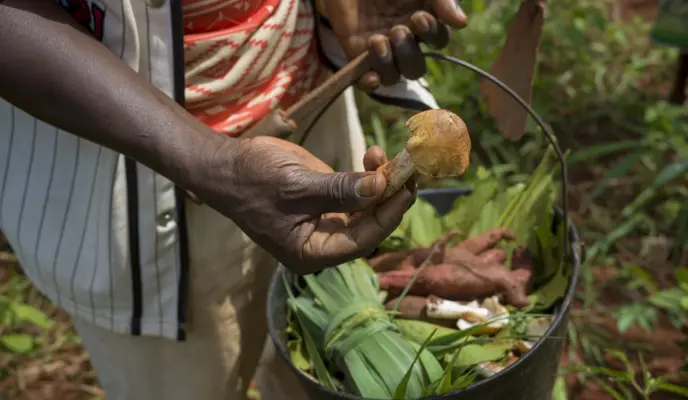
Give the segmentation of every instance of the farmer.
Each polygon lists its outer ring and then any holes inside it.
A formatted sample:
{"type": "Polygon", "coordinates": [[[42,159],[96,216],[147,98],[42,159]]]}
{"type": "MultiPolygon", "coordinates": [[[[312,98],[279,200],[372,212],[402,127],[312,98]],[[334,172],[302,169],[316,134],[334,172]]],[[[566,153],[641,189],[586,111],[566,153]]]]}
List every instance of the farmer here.
{"type": "Polygon", "coordinates": [[[300,399],[301,393],[269,346],[262,355],[266,338],[265,299],[269,280],[278,260],[297,273],[310,273],[369,253],[396,227],[415,195],[406,188],[378,206],[385,179],[371,171],[387,157],[378,147],[366,151],[352,92],[347,90],[316,123],[303,148],[275,138],[241,139],[241,134],[277,107],[287,108],[327,77],[325,64],[334,68],[370,48],[375,68],[358,83],[377,100],[423,108],[437,107],[420,80],[426,69],[416,38],[440,48],[448,42],[448,26],[463,27],[466,17],[452,0],[322,0],[315,6],[304,0],[0,0],[0,225],[32,283],[70,315],[110,400],[242,399],[255,372],[264,399],[300,399]],[[187,198],[186,190],[196,195],[200,203],[187,198]]]}

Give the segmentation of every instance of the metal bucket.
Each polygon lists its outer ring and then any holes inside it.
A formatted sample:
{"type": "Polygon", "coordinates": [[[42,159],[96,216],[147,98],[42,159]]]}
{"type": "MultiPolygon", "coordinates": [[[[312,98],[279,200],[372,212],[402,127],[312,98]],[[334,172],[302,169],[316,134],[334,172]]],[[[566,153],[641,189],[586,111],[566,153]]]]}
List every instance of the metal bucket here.
{"type": "MultiPolygon", "coordinates": [[[[571,280],[565,296],[554,309],[553,323],[543,337],[535,344],[533,348],[513,364],[492,377],[478,382],[464,389],[448,394],[431,396],[423,399],[443,399],[466,400],[485,399],[534,400],[550,400],[567,329],[568,322],[581,262],[578,234],[574,225],[568,222],[570,252],[572,260],[571,280]]],[[[350,394],[334,392],[313,381],[296,368],[290,360],[286,344],[287,336],[285,332],[287,325],[287,294],[280,274],[291,274],[286,268],[280,265],[273,277],[268,294],[267,312],[269,333],[282,360],[288,364],[293,376],[283,378],[298,380],[311,400],[334,400],[344,399],[359,400],[363,398],[350,394]]],[[[449,211],[457,197],[468,194],[470,190],[454,189],[428,189],[419,192],[419,196],[434,206],[440,215],[449,211]]],[[[557,209],[554,230],[563,219],[562,213],[557,209]]]]}

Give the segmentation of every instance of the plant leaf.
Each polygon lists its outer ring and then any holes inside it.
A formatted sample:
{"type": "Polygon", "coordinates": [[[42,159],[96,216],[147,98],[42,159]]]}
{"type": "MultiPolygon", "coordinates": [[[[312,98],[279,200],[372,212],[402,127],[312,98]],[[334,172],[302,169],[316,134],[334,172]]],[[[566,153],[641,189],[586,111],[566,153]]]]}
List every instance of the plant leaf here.
{"type": "Polygon", "coordinates": [[[611,180],[620,178],[626,175],[639,161],[643,152],[637,151],[628,155],[616,163],[613,168],[609,169],[605,174],[602,182],[593,189],[586,201],[588,203],[600,196],[605,191],[607,183],[611,180]]]}
{"type": "Polygon", "coordinates": [[[456,359],[452,365],[452,367],[471,367],[483,362],[500,360],[504,355],[513,345],[513,341],[504,339],[494,339],[493,341],[483,344],[478,343],[470,344],[460,347],[456,359]]]}
{"type": "Polygon", "coordinates": [[[468,233],[476,220],[481,216],[476,210],[482,210],[487,203],[493,198],[497,191],[498,187],[498,181],[494,178],[488,177],[478,181],[474,186],[472,193],[467,196],[460,196],[454,203],[451,210],[443,217],[443,222],[447,230],[456,230],[461,232],[468,233]]]}
{"type": "Polygon", "coordinates": [[[688,173],[688,157],[686,157],[666,166],[659,172],[650,186],[646,188],[629,204],[622,210],[622,215],[625,217],[629,217],[640,207],[652,198],[660,187],[671,181],[688,173]]]}
{"type": "MultiPolygon", "coordinates": [[[[688,197],[684,199],[676,219],[676,232],[671,257],[671,262],[677,265],[680,261],[683,250],[688,242],[688,197]]],[[[688,280],[684,281],[688,283],[688,280]]]]}
{"type": "Polygon", "coordinates": [[[596,159],[616,152],[637,149],[643,149],[647,147],[647,145],[637,140],[627,140],[623,141],[616,141],[609,143],[593,146],[586,147],[580,150],[573,152],[567,161],[569,165],[584,162],[590,162],[596,159]]]}
{"type": "Polygon", "coordinates": [[[419,198],[409,210],[405,214],[399,226],[395,230],[379,247],[382,252],[403,250],[418,247],[423,247],[431,245],[444,231],[441,218],[438,215],[435,208],[428,202],[419,198]]]}
{"type": "Polygon", "coordinates": [[[562,376],[558,376],[555,381],[555,383],[552,395],[552,400],[568,400],[568,394],[567,394],[565,378],[562,376]]]}
{"type": "Polygon", "coordinates": [[[673,393],[678,394],[684,397],[688,398],[688,388],[674,384],[668,383],[663,383],[659,385],[658,384],[658,389],[664,391],[673,393]]]}
{"type": "Polygon", "coordinates": [[[18,353],[26,353],[32,350],[34,345],[34,340],[32,336],[25,334],[7,334],[0,337],[0,343],[8,349],[13,352],[18,353]]]}
{"type": "Polygon", "coordinates": [[[393,400],[402,400],[406,398],[407,387],[410,379],[413,373],[413,370],[421,355],[434,335],[436,331],[435,329],[428,337],[416,353],[416,355],[408,370],[394,392],[393,400]]]}
{"type": "Polygon", "coordinates": [[[53,323],[44,313],[37,309],[27,304],[23,304],[18,302],[13,302],[10,307],[15,316],[21,321],[28,322],[40,327],[44,329],[48,329],[52,327],[53,323]]]}
{"type": "Polygon", "coordinates": [[[675,268],[675,276],[678,284],[688,284],[688,268],[686,267],[677,267],[679,268],[675,268]]]}

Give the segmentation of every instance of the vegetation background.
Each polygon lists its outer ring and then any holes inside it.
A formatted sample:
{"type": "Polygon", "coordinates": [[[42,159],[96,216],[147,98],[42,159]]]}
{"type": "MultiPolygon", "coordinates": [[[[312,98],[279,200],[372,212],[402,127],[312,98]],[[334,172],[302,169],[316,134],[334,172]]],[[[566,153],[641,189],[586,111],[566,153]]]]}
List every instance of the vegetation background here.
{"type": "MultiPolygon", "coordinates": [[[[553,127],[564,147],[570,149],[570,213],[586,244],[588,257],[583,269],[554,399],[688,399],[688,246],[688,109],[663,101],[671,90],[678,50],[652,44],[649,39],[650,25],[658,0],[549,0],[533,95],[533,107],[553,127]]],[[[0,234],[0,399],[89,399],[102,397],[102,391],[66,315],[43,298],[23,277],[14,255],[0,234]]],[[[469,185],[480,167],[490,169],[508,183],[524,181],[542,155],[545,141],[535,125],[530,125],[524,138],[515,143],[503,139],[486,112],[479,91],[479,81],[471,72],[431,61],[428,80],[441,106],[459,113],[470,128],[475,149],[471,169],[459,185],[469,185]]],[[[517,9],[515,1],[461,0],[471,20],[469,27],[455,34],[447,52],[488,70],[502,45],[510,20],[517,9]]],[[[394,155],[407,138],[403,123],[411,113],[392,107],[382,107],[363,96],[359,97],[369,144],[378,144],[394,155]]],[[[434,186],[458,185],[453,181],[427,182],[434,186]]]]}

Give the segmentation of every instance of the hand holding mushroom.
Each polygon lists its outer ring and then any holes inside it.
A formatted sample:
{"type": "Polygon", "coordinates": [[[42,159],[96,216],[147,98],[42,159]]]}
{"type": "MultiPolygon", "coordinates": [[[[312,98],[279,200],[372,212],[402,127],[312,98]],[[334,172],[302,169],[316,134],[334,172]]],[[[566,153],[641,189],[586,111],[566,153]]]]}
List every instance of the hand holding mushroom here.
{"type": "Polygon", "coordinates": [[[379,167],[377,171],[382,173],[385,177],[387,182],[387,188],[381,200],[386,200],[399,190],[416,172],[437,178],[462,176],[469,164],[471,143],[467,128],[462,119],[450,111],[439,109],[432,109],[415,114],[407,121],[406,126],[411,132],[405,148],[390,161],[379,167]]]}

